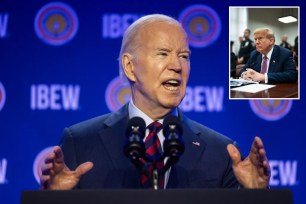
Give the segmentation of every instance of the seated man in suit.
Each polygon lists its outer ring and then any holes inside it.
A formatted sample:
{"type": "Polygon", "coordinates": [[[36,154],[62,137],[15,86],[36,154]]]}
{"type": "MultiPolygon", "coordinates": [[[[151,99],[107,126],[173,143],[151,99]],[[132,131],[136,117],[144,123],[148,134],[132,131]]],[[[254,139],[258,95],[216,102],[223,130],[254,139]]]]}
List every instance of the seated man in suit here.
{"type": "Polygon", "coordinates": [[[298,77],[296,68],[294,64],[292,53],[288,50],[275,44],[275,38],[274,34],[272,30],[268,28],[259,28],[254,31],[254,37],[256,48],[251,54],[250,58],[244,68],[240,71],[240,75],[243,79],[257,81],[259,82],[272,84],[281,83],[292,83],[296,82],[298,77]]]}
{"type": "MultiPolygon", "coordinates": [[[[53,152],[47,157],[42,167],[41,184],[42,189],[105,188],[143,188],[143,180],[138,170],[123,153],[123,147],[126,140],[125,129],[130,118],[137,116],[143,118],[147,126],[155,121],[162,123],[164,118],[169,115],[175,115],[182,121],[183,131],[183,138],[185,142],[185,151],[177,163],[165,172],[162,188],[238,188],[239,186],[247,188],[267,188],[270,176],[270,169],[263,144],[259,137],[255,137],[249,154],[243,161],[238,150],[234,145],[234,141],[188,118],[177,108],[185,95],[190,69],[190,53],[187,35],[179,22],[172,18],[164,15],[155,14],[142,17],[131,25],[125,32],[120,53],[120,73],[129,81],[132,92],[132,100],[116,112],[111,113],[82,122],[65,129],[61,145],[55,147],[53,152]]],[[[162,144],[165,139],[163,134],[160,130],[155,136],[156,141],[162,144]]]]}

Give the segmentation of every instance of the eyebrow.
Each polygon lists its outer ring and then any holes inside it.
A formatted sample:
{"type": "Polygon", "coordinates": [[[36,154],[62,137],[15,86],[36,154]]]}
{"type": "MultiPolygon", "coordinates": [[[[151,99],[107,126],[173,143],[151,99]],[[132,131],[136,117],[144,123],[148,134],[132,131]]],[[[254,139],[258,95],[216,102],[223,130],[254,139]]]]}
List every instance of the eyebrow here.
{"type": "MultiPolygon", "coordinates": [[[[157,48],[156,50],[159,51],[170,52],[173,50],[166,48],[157,48]]],[[[190,56],[191,52],[188,48],[188,50],[184,50],[178,52],[180,53],[188,53],[190,56]]]]}
{"type": "Polygon", "coordinates": [[[171,49],[163,48],[158,48],[155,50],[160,51],[171,52],[172,50],[171,49]]]}

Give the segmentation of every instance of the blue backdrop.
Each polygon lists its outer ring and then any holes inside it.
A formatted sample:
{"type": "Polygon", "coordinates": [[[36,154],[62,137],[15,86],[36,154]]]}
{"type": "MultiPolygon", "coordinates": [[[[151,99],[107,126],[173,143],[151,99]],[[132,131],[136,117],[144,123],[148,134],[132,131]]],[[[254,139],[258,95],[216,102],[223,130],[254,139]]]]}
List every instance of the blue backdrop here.
{"type": "MultiPolygon", "coordinates": [[[[38,179],[40,165],[50,148],[59,142],[63,128],[86,119],[118,109],[130,97],[130,91],[118,78],[118,58],[122,35],[126,27],[142,15],[154,13],[161,13],[173,16],[181,21],[185,27],[191,40],[191,73],[186,96],[181,105],[182,110],[191,118],[232,138],[238,142],[243,154],[247,154],[254,136],[259,135],[265,143],[272,170],[271,183],[272,188],[289,188],[293,191],[295,204],[302,204],[305,199],[306,178],[305,137],[302,129],[306,119],[305,108],[305,89],[303,89],[303,60],[300,64],[301,81],[300,100],[259,100],[255,101],[243,100],[228,100],[229,56],[229,6],[271,6],[269,2],[261,0],[253,1],[199,1],[149,0],[145,1],[135,0],[92,0],[82,1],[64,0],[60,2],[48,1],[19,1],[1,0],[0,5],[0,203],[19,203],[22,190],[39,189],[38,179]]],[[[300,1],[294,0],[289,1],[279,0],[274,6],[300,6],[301,19],[305,19],[305,8],[300,1]]],[[[301,46],[301,57],[303,56],[303,46],[301,46]]],[[[304,38],[299,38],[301,45],[304,38]]]]}

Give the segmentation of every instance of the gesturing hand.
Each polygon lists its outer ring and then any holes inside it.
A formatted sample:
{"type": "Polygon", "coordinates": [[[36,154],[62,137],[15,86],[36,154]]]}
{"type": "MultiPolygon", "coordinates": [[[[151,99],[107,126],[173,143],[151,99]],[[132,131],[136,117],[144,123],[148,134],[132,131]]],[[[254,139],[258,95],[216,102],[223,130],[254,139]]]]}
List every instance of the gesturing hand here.
{"type": "Polygon", "coordinates": [[[79,181],[81,176],[87,172],[93,167],[93,163],[91,162],[86,162],[80,165],[73,171],[71,170],[65,165],[64,160],[63,152],[59,146],[55,146],[53,152],[51,152],[45,160],[44,164],[42,166],[42,174],[40,178],[40,184],[42,189],[62,190],[66,190],[71,189],[76,186],[79,181]]]}
{"type": "Polygon", "coordinates": [[[243,187],[248,188],[265,188],[268,186],[270,177],[270,168],[262,140],[258,137],[255,137],[249,154],[242,162],[241,155],[238,149],[234,145],[230,144],[227,147],[228,153],[232,159],[233,163],[232,167],[237,180],[243,187]]]}

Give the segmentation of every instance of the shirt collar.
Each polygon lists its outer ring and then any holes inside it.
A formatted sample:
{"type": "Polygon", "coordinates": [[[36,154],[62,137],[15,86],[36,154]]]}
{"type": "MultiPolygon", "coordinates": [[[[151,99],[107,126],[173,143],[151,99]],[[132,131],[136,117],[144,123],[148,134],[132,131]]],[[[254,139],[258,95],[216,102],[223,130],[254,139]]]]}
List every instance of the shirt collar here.
{"type": "MultiPolygon", "coordinates": [[[[134,117],[142,117],[140,118],[144,119],[145,123],[146,123],[146,127],[153,122],[154,122],[153,119],[152,119],[138,108],[136,106],[133,102],[132,98],[129,103],[129,108],[128,106],[129,112],[129,117],[130,119],[134,117]]],[[[171,115],[178,116],[178,112],[177,108],[174,108],[169,115],[171,115]]],[[[163,123],[164,118],[161,119],[157,121],[161,123],[162,125],[163,123]]]]}
{"type": "MultiPolygon", "coordinates": [[[[267,56],[268,60],[272,59],[271,58],[272,53],[274,48],[274,45],[271,50],[268,52],[266,56],[267,56]]],[[[264,56],[266,55],[262,54],[262,58],[264,58],[264,56]]]]}

